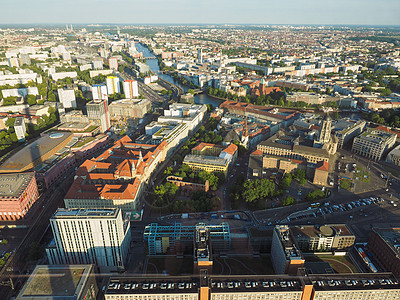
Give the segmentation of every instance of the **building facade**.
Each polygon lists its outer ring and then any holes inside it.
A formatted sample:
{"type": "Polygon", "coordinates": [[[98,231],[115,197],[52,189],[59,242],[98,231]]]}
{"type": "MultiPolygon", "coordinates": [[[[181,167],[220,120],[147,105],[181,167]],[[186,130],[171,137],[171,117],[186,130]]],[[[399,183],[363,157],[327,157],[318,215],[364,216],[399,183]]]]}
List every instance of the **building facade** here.
{"type": "Polygon", "coordinates": [[[368,129],[367,131],[360,135],[354,138],[352,149],[352,152],[365,157],[375,160],[381,160],[384,154],[393,146],[396,141],[397,135],[393,133],[382,131],[383,130],[368,129]]]}
{"type": "Polygon", "coordinates": [[[25,119],[22,117],[17,117],[15,120],[14,127],[16,135],[19,141],[23,141],[25,140],[26,130],[25,119]]]}
{"type": "Polygon", "coordinates": [[[111,59],[110,57],[108,61],[109,63],[109,69],[112,70],[118,70],[118,59],[115,57],[111,57],[111,59]]]}
{"type": "Polygon", "coordinates": [[[59,100],[62,104],[64,108],[76,108],[77,106],[75,94],[75,91],[72,89],[58,89],[58,94],[59,100]]]}
{"type": "Polygon", "coordinates": [[[338,147],[343,149],[343,145],[350,141],[350,140],[356,136],[357,136],[362,133],[366,125],[366,121],[362,120],[361,120],[359,121],[358,121],[353,125],[340,131],[336,131],[335,134],[338,140],[338,147]]]}
{"type": "Polygon", "coordinates": [[[108,102],[107,98],[102,100],[94,100],[86,104],[87,109],[88,119],[93,121],[100,125],[101,127],[102,132],[105,132],[109,130],[111,125],[110,122],[110,116],[109,111],[108,102]]]}
{"type": "Polygon", "coordinates": [[[16,174],[4,174],[0,175],[0,220],[7,221],[22,219],[28,212],[39,196],[38,189],[34,173],[20,173],[16,174]]]}
{"type": "Polygon", "coordinates": [[[110,95],[114,94],[119,93],[121,92],[120,87],[120,81],[118,77],[114,76],[107,76],[106,81],[107,90],[107,94],[110,95]]]}
{"type": "Polygon", "coordinates": [[[130,245],[131,235],[129,222],[125,222],[122,217],[122,211],[116,208],[114,209],[58,209],[55,214],[51,217],[50,222],[54,238],[54,244],[50,244],[46,251],[50,264],[96,264],[102,271],[121,270],[125,269],[128,252],[130,245]]]}
{"type": "Polygon", "coordinates": [[[143,118],[145,114],[151,110],[151,101],[147,99],[138,100],[130,99],[120,99],[122,100],[113,101],[109,106],[111,119],[139,119],[143,118]]]}
{"type": "Polygon", "coordinates": [[[131,99],[135,98],[139,96],[138,88],[138,84],[136,80],[125,80],[123,83],[123,88],[125,96],[127,99],[131,99]]]}

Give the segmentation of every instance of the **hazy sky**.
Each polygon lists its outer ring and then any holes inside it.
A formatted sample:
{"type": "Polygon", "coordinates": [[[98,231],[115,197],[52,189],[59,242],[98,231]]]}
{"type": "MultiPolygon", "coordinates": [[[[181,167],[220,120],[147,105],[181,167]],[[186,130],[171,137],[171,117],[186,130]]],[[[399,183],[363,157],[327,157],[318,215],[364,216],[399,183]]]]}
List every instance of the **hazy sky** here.
{"type": "Polygon", "coordinates": [[[3,0],[0,5],[2,16],[0,23],[4,24],[33,23],[152,23],[228,23],[272,24],[347,24],[380,25],[400,25],[400,0],[273,0],[152,0],[11,0],[7,1],[3,0]]]}

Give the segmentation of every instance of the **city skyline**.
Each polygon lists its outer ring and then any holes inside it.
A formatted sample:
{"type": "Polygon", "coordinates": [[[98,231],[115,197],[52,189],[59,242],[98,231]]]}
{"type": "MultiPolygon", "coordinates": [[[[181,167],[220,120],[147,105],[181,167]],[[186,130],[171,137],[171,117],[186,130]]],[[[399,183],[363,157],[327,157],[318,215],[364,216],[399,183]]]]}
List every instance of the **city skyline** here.
{"type": "Polygon", "coordinates": [[[72,0],[66,5],[61,6],[49,0],[40,0],[33,2],[25,0],[20,0],[20,7],[25,7],[24,11],[20,11],[17,19],[15,14],[16,4],[11,2],[2,4],[3,18],[1,24],[43,24],[82,23],[155,24],[282,24],[317,25],[400,25],[400,19],[398,15],[400,11],[400,2],[393,0],[376,1],[370,0],[364,1],[358,0],[346,1],[342,0],[336,1],[323,1],[309,0],[301,1],[287,0],[283,2],[271,1],[249,0],[244,6],[242,2],[222,0],[217,2],[208,0],[199,2],[178,0],[167,1],[153,0],[145,2],[122,0],[115,1],[111,7],[105,0],[90,0],[82,1],[72,0]]]}

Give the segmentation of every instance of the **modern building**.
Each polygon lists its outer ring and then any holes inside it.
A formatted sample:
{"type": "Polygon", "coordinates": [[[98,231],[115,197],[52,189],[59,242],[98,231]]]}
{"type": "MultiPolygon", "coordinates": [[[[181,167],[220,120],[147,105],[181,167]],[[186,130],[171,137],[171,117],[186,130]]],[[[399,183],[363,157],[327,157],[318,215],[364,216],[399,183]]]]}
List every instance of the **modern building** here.
{"type": "Polygon", "coordinates": [[[164,116],[160,116],[158,119],[158,122],[171,123],[184,123],[188,125],[188,130],[191,131],[198,125],[199,125],[204,118],[207,109],[206,105],[190,104],[178,103],[174,103],[169,106],[169,108],[164,110],[164,116]]]}
{"type": "Polygon", "coordinates": [[[320,226],[306,225],[289,227],[295,239],[300,250],[304,252],[329,251],[345,250],[349,248],[354,244],[355,240],[355,236],[345,224],[325,224],[327,225],[320,226]]]}
{"type": "Polygon", "coordinates": [[[204,170],[208,172],[213,172],[218,171],[223,173],[227,176],[228,169],[235,161],[237,157],[238,153],[238,148],[236,145],[232,144],[226,147],[213,144],[201,143],[192,149],[192,154],[186,155],[184,159],[183,163],[187,165],[191,168],[196,171],[204,170]]]}
{"type": "Polygon", "coordinates": [[[387,132],[380,130],[372,129],[368,129],[367,131],[358,136],[354,138],[352,149],[352,152],[365,157],[375,160],[381,160],[384,154],[393,146],[396,141],[397,135],[393,133],[387,132]]]}
{"type": "Polygon", "coordinates": [[[188,129],[188,125],[184,123],[162,123],[153,121],[145,127],[146,133],[147,135],[151,135],[151,142],[154,146],[165,142],[167,146],[167,156],[183,141],[188,137],[189,130],[188,129]]]}
{"type": "Polygon", "coordinates": [[[201,48],[197,50],[197,62],[200,64],[204,63],[203,62],[203,53],[201,48]]]}
{"type": "Polygon", "coordinates": [[[0,175],[0,220],[6,221],[22,219],[28,212],[39,196],[37,184],[36,185],[35,173],[4,174],[0,175]]]}
{"type": "Polygon", "coordinates": [[[141,99],[143,100],[135,99],[123,99],[117,100],[112,102],[109,106],[110,116],[112,120],[119,119],[139,119],[143,118],[145,114],[151,110],[151,101],[147,99],[141,99]]]}
{"type": "Polygon", "coordinates": [[[375,228],[372,229],[368,243],[368,247],[369,251],[373,254],[373,256],[385,270],[391,272],[398,278],[400,278],[400,228],[375,228]]]}
{"type": "Polygon", "coordinates": [[[130,245],[131,235],[129,221],[123,219],[121,209],[116,208],[112,209],[58,209],[50,219],[50,224],[53,232],[54,242],[50,244],[46,251],[50,264],[95,264],[103,272],[108,272],[114,270],[123,270],[126,265],[128,253],[130,245]]]}
{"type": "Polygon", "coordinates": [[[165,159],[166,147],[166,141],[158,145],[136,144],[127,136],[124,136],[119,140],[110,148],[97,157],[87,160],[77,169],[75,179],[72,185],[66,195],[64,200],[66,208],[86,208],[90,209],[101,208],[120,208],[124,211],[134,211],[139,209],[139,205],[143,184],[148,182],[152,173],[159,163],[165,159]]]}
{"type": "Polygon", "coordinates": [[[111,57],[111,59],[110,57],[108,61],[109,63],[109,69],[112,70],[118,70],[118,59],[115,57],[111,57]]]}
{"type": "Polygon", "coordinates": [[[52,132],[50,133],[44,134],[36,140],[30,143],[8,158],[0,167],[0,174],[11,173],[19,173],[29,171],[33,171],[35,167],[36,167],[62,150],[73,138],[73,134],[69,132],[52,132]]]}
{"type": "Polygon", "coordinates": [[[305,260],[302,254],[290,229],[288,225],[279,225],[274,228],[272,243],[271,252],[271,257],[273,257],[272,263],[276,274],[289,274],[294,275],[298,273],[298,269],[304,267],[305,260]]]}
{"type": "Polygon", "coordinates": [[[74,89],[58,89],[58,94],[59,100],[62,104],[64,108],[76,108],[77,106],[76,98],[74,89]]]}
{"type": "Polygon", "coordinates": [[[120,81],[118,77],[114,76],[107,76],[106,80],[107,90],[108,95],[113,95],[111,94],[119,93],[121,92],[120,87],[120,81]]]}
{"type": "Polygon", "coordinates": [[[349,125],[339,130],[335,130],[335,136],[337,137],[338,141],[338,146],[339,148],[343,148],[343,146],[349,142],[356,136],[360,135],[363,131],[366,125],[366,121],[362,120],[360,120],[354,123],[346,124],[349,125]]]}
{"type": "Polygon", "coordinates": [[[294,276],[284,275],[265,275],[257,276],[253,275],[239,276],[213,276],[203,272],[197,276],[172,276],[132,277],[110,277],[105,292],[105,300],[149,300],[230,300],[237,299],[294,300],[355,300],[374,299],[397,300],[400,296],[400,285],[397,279],[390,273],[367,274],[369,273],[355,274],[301,275],[294,276]]]}
{"type": "Polygon", "coordinates": [[[399,145],[389,152],[387,156],[386,161],[387,162],[391,163],[397,166],[400,166],[400,145],[399,145]]]}
{"type": "Polygon", "coordinates": [[[15,120],[14,127],[16,135],[19,141],[23,141],[25,140],[26,130],[25,119],[22,117],[17,117],[15,120]]]}
{"type": "Polygon", "coordinates": [[[138,88],[138,84],[136,80],[125,80],[123,83],[123,88],[124,94],[127,99],[131,99],[135,98],[139,96],[138,88]]]}
{"type": "Polygon", "coordinates": [[[88,118],[93,121],[100,125],[101,127],[102,132],[105,132],[109,130],[111,125],[110,124],[110,116],[109,112],[108,101],[106,97],[105,99],[101,100],[94,100],[86,104],[88,118]]]}
{"type": "Polygon", "coordinates": [[[107,100],[108,102],[108,97],[107,86],[103,84],[96,84],[98,85],[93,85],[92,90],[92,96],[93,100],[107,100]]]}
{"type": "Polygon", "coordinates": [[[96,300],[98,289],[94,273],[95,265],[79,265],[37,265],[17,296],[14,300],[96,300]]]}

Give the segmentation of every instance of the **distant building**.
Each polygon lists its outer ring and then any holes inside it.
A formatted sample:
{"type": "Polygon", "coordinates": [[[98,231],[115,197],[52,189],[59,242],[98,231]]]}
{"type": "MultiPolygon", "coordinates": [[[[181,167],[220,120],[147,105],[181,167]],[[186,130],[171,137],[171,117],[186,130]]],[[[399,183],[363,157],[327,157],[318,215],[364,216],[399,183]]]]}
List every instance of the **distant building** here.
{"type": "Polygon", "coordinates": [[[92,90],[92,96],[93,100],[104,100],[104,99],[108,101],[108,95],[107,86],[103,84],[96,84],[98,85],[93,85],[92,90]]]}
{"type": "Polygon", "coordinates": [[[129,99],[135,98],[139,96],[138,88],[138,84],[136,80],[125,80],[123,83],[123,87],[124,93],[126,98],[129,99]]]}
{"type": "Polygon", "coordinates": [[[351,141],[351,139],[358,135],[362,133],[366,125],[366,121],[362,120],[360,120],[355,123],[352,123],[348,126],[340,130],[335,130],[335,136],[337,137],[338,141],[338,147],[341,148],[347,143],[351,141]]]}
{"type": "Polygon", "coordinates": [[[50,244],[46,251],[50,264],[96,264],[102,272],[107,272],[115,270],[122,270],[126,267],[128,252],[130,246],[131,234],[129,221],[123,221],[122,212],[118,207],[113,209],[58,209],[54,215],[50,218],[50,224],[53,232],[54,242],[50,244]]]}
{"type": "Polygon", "coordinates": [[[19,68],[19,62],[18,58],[14,57],[12,57],[8,59],[8,66],[12,68],[12,67],[19,68]]]}
{"type": "Polygon", "coordinates": [[[76,108],[77,106],[76,98],[74,89],[58,89],[58,94],[59,100],[63,105],[64,108],[76,108]]]}
{"type": "Polygon", "coordinates": [[[101,126],[102,132],[107,132],[110,128],[110,117],[108,105],[108,101],[109,100],[106,99],[102,100],[94,100],[88,103],[87,102],[86,108],[87,106],[87,112],[89,120],[93,120],[101,126]]]}
{"type": "Polygon", "coordinates": [[[16,174],[4,174],[0,175],[0,220],[4,221],[8,221],[22,219],[28,212],[39,196],[38,189],[35,178],[34,173],[20,173],[16,174]]]}
{"type": "Polygon", "coordinates": [[[109,105],[110,115],[111,119],[118,119],[122,118],[131,119],[139,119],[143,118],[145,114],[151,110],[151,101],[147,99],[138,100],[130,99],[123,99],[114,101],[109,105]]]}
{"type": "Polygon", "coordinates": [[[323,99],[320,95],[315,93],[301,92],[294,92],[286,96],[287,101],[292,102],[304,102],[308,104],[322,104],[323,100],[323,99]]]}
{"type": "Polygon", "coordinates": [[[118,59],[115,57],[111,57],[111,59],[110,57],[108,61],[109,63],[109,69],[112,70],[118,70],[118,59]]]}
{"type": "Polygon", "coordinates": [[[92,62],[92,66],[94,70],[102,70],[103,68],[103,61],[101,60],[95,60],[92,62]]]}
{"type": "Polygon", "coordinates": [[[397,278],[400,278],[400,228],[375,228],[372,229],[368,243],[368,250],[372,253],[374,258],[384,267],[386,271],[392,272],[397,278]]]}
{"type": "Polygon", "coordinates": [[[197,62],[201,64],[203,63],[203,53],[201,48],[197,50],[197,62]]]}
{"type": "Polygon", "coordinates": [[[393,146],[396,141],[397,135],[393,133],[387,132],[380,130],[372,129],[368,129],[367,131],[358,136],[354,138],[352,149],[352,152],[357,154],[374,160],[378,160],[382,159],[383,155],[393,146]]]}
{"type": "Polygon", "coordinates": [[[397,166],[400,166],[400,145],[399,145],[393,149],[393,150],[389,152],[387,156],[386,161],[387,162],[391,163],[397,166]]]}
{"type": "Polygon", "coordinates": [[[25,139],[26,132],[26,128],[25,121],[23,117],[17,117],[15,120],[14,127],[16,135],[19,141],[24,141],[25,139]]]}
{"type": "Polygon", "coordinates": [[[111,94],[119,93],[121,92],[120,87],[120,81],[118,77],[114,76],[108,76],[106,79],[107,91],[108,95],[113,95],[111,94]]]}
{"type": "Polygon", "coordinates": [[[286,225],[279,225],[274,227],[273,235],[271,251],[271,257],[273,257],[272,263],[276,274],[288,274],[293,275],[297,274],[299,268],[304,267],[305,260],[288,226],[286,225]]]}
{"type": "Polygon", "coordinates": [[[37,265],[17,296],[14,300],[56,300],[60,299],[67,300],[96,300],[98,289],[95,277],[95,265],[75,265],[37,265]]]}
{"type": "Polygon", "coordinates": [[[31,64],[31,60],[30,59],[29,54],[27,54],[21,53],[20,56],[20,62],[21,66],[25,65],[29,65],[31,64]]]}

